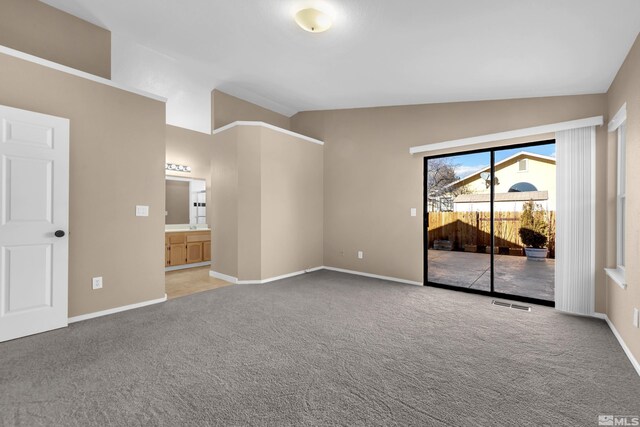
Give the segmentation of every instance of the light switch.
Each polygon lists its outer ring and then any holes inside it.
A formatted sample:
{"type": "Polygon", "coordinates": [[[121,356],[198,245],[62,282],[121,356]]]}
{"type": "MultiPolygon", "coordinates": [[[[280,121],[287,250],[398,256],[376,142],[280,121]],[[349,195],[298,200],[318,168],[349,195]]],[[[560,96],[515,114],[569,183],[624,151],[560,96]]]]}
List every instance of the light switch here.
{"type": "Polygon", "coordinates": [[[357,252],[358,259],[363,259],[363,251],[358,251],[358,254],[357,252]]]}
{"type": "Polygon", "coordinates": [[[640,327],[640,313],[638,308],[634,308],[633,319],[633,326],[637,328],[640,327]]]}
{"type": "Polygon", "coordinates": [[[136,208],[136,216],[143,217],[148,217],[149,215],[149,206],[141,205],[137,205],[136,208]]]}
{"type": "Polygon", "coordinates": [[[415,208],[411,208],[410,213],[412,217],[418,216],[417,215],[417,209],[415,208]]]}

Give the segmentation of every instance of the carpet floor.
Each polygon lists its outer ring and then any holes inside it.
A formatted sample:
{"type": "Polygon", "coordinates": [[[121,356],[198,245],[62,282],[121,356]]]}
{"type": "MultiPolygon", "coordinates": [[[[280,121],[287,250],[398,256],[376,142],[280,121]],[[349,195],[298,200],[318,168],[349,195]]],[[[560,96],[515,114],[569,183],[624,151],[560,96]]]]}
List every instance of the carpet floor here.
{"type": "Polygon", "coordinates": [[[165,303],[73,324],[67,328],[0,344],[0,426],[109,425],[451,425],[510,426],[519,425],[597,426],[599,414],[640,415],[640,379],[604,321],[561,314],[549,308],[534,306],[532,313],[490,305],[491,298],[433,288],[404,285],[328,271],[320,271],[264,285],[235,285],[171,300],[165,303]]]}

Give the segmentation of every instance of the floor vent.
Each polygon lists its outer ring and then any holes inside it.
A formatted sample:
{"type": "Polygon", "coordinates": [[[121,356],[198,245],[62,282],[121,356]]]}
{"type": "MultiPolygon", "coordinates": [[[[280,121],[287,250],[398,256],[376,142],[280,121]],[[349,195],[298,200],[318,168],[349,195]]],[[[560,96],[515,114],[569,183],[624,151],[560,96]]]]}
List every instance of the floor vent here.
{"type": "Polygon", "coordinates": [[[494,305],[502,306],[507,307],[511,307],[511,304],[509,303],[493,300],[492,303],[494,305]]]}
{"type": "Polygon", "coordinates": [[[492,305],[495,305],[510,308],[528,312],[532,311],[530,306],[526,306],[508,303],[502,301],[492,300],[492,305]]]}

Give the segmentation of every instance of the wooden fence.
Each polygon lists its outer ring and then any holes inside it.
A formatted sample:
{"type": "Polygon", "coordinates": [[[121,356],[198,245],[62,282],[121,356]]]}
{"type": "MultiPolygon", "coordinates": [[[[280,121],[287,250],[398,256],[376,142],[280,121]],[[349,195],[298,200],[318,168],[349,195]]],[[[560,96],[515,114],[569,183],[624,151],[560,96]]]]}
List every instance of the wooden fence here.
{"type": "MultiPolygon", "coordinates": [[[[451,240],[454,250],[465,250],[465,245],[474,245],[481,248],[490,246],[490,212],[429,212],[428,244],[431,249],[435,240],[451,240]]],[[[506,252],[510,249],[518,249],[524,247],[519,235],[521,212],[495,212],[495,248],[500,248],[506,252]]],[[[555,242],[555,211],[548,211],[547,216],[549,223],[548,245],[550,258],[554,256],[555,242]]]]}

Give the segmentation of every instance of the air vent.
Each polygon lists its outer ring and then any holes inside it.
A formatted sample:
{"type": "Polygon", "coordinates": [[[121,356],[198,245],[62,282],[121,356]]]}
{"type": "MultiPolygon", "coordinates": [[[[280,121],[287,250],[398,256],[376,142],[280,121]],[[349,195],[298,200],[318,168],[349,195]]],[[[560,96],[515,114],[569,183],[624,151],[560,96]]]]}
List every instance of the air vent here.
{"type": "Polygon", "coordinates": [[[511,304],[505,302],[493,300],[492,303],[494,305],[496,305],[506,307],[511,307],[511,304]]]}
{"type": "Polygon", "coordinates": [[[528,312],[532,311],[530,306],[526,306],[504,302],[502,301],[492,300],[492,305],[496,305],[498,306],[510,308],[528,312]]]}

